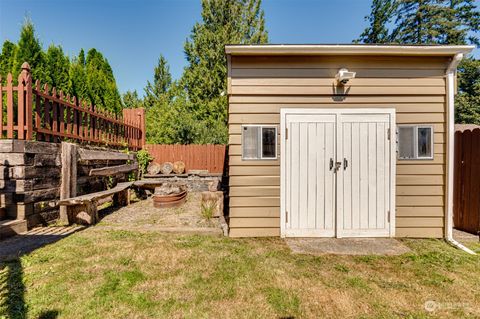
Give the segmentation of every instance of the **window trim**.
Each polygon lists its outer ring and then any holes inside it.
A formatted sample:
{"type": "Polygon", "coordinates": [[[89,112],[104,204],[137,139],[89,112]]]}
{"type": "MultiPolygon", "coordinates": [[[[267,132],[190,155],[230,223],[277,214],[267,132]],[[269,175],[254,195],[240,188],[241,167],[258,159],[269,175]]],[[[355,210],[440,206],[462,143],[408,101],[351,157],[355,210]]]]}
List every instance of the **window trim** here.
{"type": "Polygon", "coordinates": [[[278,125],[264,124],[244,124],[246,125],[241,125],[241,152],[242,160],[245,161],[259,161],[278,160],[278,125]],[[259,134],[258,138],[260,139],[260,157],[258,158],[245,158],[244,155],[244,127],[259,127],[259,134]],[[263,157],[263,145],[262,140],[263,128],[271,128],[275,129],[275,157],[263,157]]]}
{"type": "Polygon", "coordinates": [[[434,160],[434,125],[430,124],[397,124],[397,131],[396,129],[397,137],[397,159],[402,161],[413,160],[434,160]],[[399,148],[400,139],[399,136],[399,127],[410,127],[414,128],[413,138],[414,146],[414,158],[406,158],[400,157],[399,148]],[[418,157],[418,129],[423,128],[429,128],[431,131],[431,156],[425,157],[427,156],[418,157]]]}

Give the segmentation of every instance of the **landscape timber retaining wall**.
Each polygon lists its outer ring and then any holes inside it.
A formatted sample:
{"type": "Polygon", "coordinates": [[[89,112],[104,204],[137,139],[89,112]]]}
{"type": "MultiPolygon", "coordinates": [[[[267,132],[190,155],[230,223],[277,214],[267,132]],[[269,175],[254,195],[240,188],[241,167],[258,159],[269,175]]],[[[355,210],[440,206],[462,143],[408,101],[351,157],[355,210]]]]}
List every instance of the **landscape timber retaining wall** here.
{"type": "MultiPolygon", "coordinates": [[[[5,210],[8,219],[15,219],[26,220],[29,228],[39,224],[44,224],[57,218],[59,211],[58,201],[60,196],[61,174],[61,143],[44,142],[23,140],[3,139],[0,143],[0,204],[5,210]]],[[[79,160],[77,164],[77,195],[105,190],[108,182],[111,182],[110,177],[89,176],[90,169],[123,164],[126,160],[117,160],[110,157],[106,159],[79,160]]],[[[109,153],[119,153],[121,152],[98,147],[79,146],[80,149],[96,150],[109,153]]],[[[127,177],[127,173],[116,176],[116,181],[124,181],[127,177]]],[[[136,158],[132,153],[131,158],[136,158]]]]}

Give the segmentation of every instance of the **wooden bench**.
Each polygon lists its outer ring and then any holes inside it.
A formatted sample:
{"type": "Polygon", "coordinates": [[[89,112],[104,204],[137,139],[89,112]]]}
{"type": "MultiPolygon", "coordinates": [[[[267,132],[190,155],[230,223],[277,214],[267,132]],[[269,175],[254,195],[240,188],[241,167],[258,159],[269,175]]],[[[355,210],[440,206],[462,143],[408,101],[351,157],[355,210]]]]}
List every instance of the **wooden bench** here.
{"type": "Polygon", "coordinates": [[[69,223],[85,224],[90,225],[94,224],[99,221],[97,209],[99,200],[113,195],[114,204],[120,206],[125,206],[129,204],[129,189],[135,182],[123,182],[118,184],[113,188],[108,190],[74,197],[65,199],[59,201],[59,206],[67,206],[67,214],[69,223]]]}

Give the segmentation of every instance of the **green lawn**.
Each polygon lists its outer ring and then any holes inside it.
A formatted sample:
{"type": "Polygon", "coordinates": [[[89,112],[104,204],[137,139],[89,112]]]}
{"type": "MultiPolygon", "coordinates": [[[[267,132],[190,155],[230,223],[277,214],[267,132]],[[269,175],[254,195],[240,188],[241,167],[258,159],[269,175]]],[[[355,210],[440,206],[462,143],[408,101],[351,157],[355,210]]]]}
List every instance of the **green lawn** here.
{"type": "MultiPolygon", "coordinates": [[[[309,318],[332,317],[386,318],[471,317],[480,316],[480,257],[468,255],[437,240],[404,240],[413,252],[399,257],[308,256],[292,254],[281,239],[232,239],[209,236],[192,236],[124,231],[105,231],[93,227],[19,258],[0,265],[0,318],[93,318],[267,318],[290,317],[309,318]],[[442,306],[434,312],[425,312],[424,305],[429,299],[442,306]]],[[[480,251],[480,244],[470,244],[471,248],[480,251]]]]}

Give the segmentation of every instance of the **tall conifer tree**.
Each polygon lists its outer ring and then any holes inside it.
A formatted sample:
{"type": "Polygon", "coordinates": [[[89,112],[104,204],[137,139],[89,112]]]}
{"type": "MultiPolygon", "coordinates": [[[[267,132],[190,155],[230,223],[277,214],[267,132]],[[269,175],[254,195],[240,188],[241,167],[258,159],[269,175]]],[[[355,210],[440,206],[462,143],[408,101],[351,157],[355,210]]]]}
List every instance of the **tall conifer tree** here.
{"type": "Polygon", "coordinates": [[[373,0],[371,7],[371,11],[370,15],[365,17],[365,20],[369,22],[368,26],[360,36],[355,42],[359,42],[372,44],[379,43],[386,43],[390,41],[390,36],[388,28],[388,24],[392,18],[392,14],[395,8],[395,4],[394,0],[373,0]]]}
{"type": "Polygon", "coordinates": [[[44,63],[44,54],[40,42],[36,36],[33,24],[29,19],[26,19],[22,27],[19,41],[17,45],[16,56],[13,71],[14,74],[18,74],[20,72],[23,62],[28,62],[30,66],[32,74],[34,79],[38,79],[42,81],[46,80],[45,76],[44,63]]]}
{"type": "Polygon", "coordinates": [[[164,100],[168,97],[166,95],[172,84],[172,77],[168,63],[164,56],[160,55],[157,65],[154,69],[154,76],[153,83],[147,80],[147,85],[145,88],[145,108],[151,108],[157,103],[166,102],[160,100],[164,100]]]}
{"type": "Polygon", "coordinates": [[[95,49],[91,49],[87,52],[86,63],[86,76],[87,94],[90,101],[93,104],[97,107],[108,111],[117,113],[121,111],[122,105],[120,95],[118,91],[112,69],[110,65],[100,52],[95,49]]]}
{"type": "Polygon", "coordinates": [[[473,0],[397,0],[397,8],[395,14],[395,27],[392,32],[390,41],[407,44],[460,44],[471,43],[478,44],[478,37],[474,35],[479,31],[480,19],[480,14],[475,5],[473,0]]]}
{"type": "Polygon", "coordinates": [[[52,87],[56,87],[57,91],[60,90],[67,92],[69,85],[69,74],[70,62],[68,57],[64,54],[63,49],[59,46],[50,45],[45,55],[45,66],[44,70],[45,72],[46,82],[52,87]]]}
{"type": "Polygon", "coordinates": [[[211,138],[210,142],[227,142],[226,116],[227,112],[226,81],[227,76],[226,61],[224,50],[225,44],[259,44],[268,42],[268,37],[265,27],[264,13],[261,7],[261,0],[202,0],[202,22],[195,24],[189,38],[185,44],[184,49],[188,65],[185,69],[181,82],[186,91],[190,110],[198,121],[205,121],[204,127],[211,127],[210,134],[211,138]]]}
{"type": "Polygon", "coordinates": [[[123,94],[122,97],[122,101],[125,108],[135,108],[142,107],[143,103],[136,90],[132,91],[129,90],[123,94]]]}
{"type": "Polygon", "coordinates": [[[84,51],[82,48],[79,53],[78,57],[74,58],[70,64],[69,75],[69,92],[72,96],[76,96],[79,99],[87,99],[88,97],[86,69],[86,64],[84,51]]]}
{"type": "Polygon", "coordinates": [[[3,44],[2,49],[0,56],[0,75],[3,81],[4,80],[5,80],[8,73],[12,72],[14,67],[15,62],[16,50],[16,45],[10,41],[6,40],[3,44]]]}

